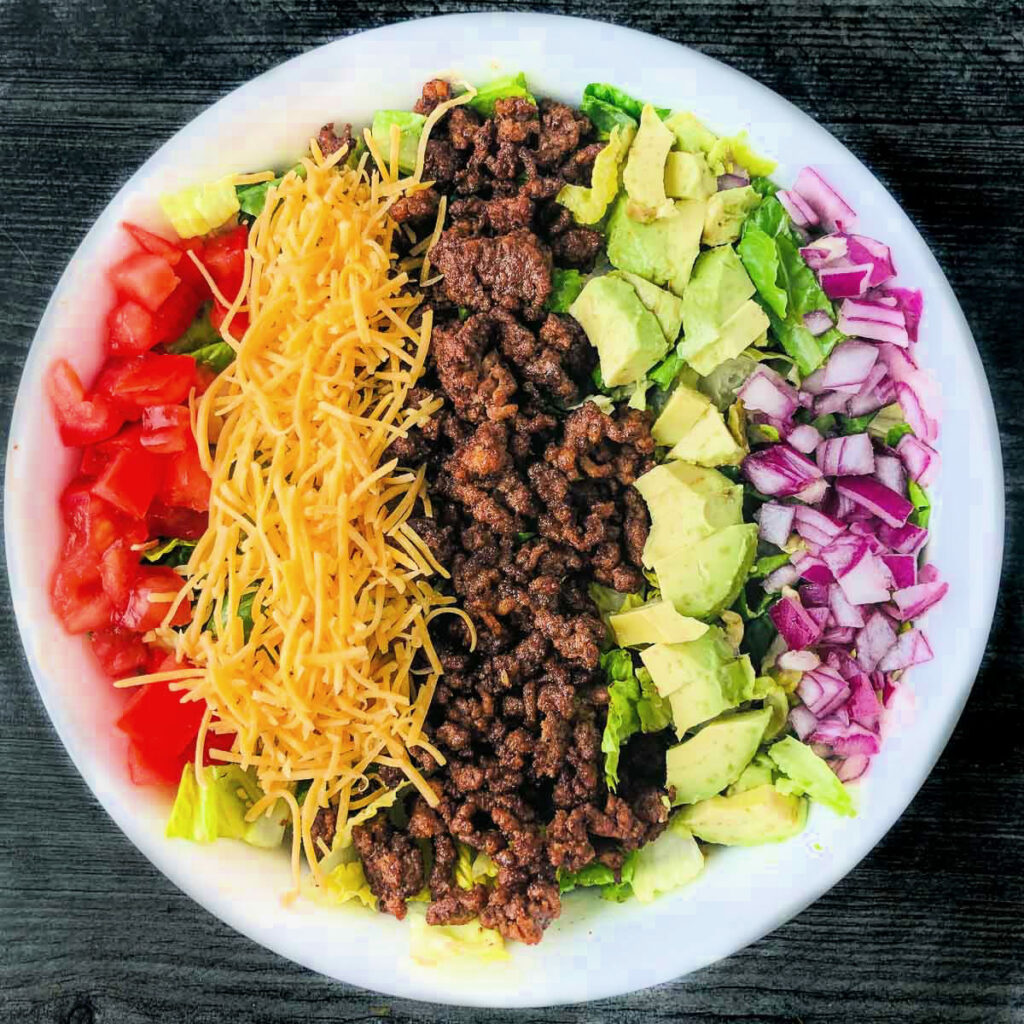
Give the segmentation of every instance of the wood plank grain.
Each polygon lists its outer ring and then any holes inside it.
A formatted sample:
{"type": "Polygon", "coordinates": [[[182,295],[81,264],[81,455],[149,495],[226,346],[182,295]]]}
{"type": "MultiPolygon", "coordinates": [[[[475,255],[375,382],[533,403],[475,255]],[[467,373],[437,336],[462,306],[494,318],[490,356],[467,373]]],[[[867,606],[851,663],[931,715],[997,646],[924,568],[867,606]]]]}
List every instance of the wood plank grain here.
{"type": "MultiPolygon", "coordinates": [[[[510,1014],[422,1006],[330,982],[282,960],[232,932],[176,890],[123,837],[84,787],[46,719],[20,651],[8,593],[0,597],[0,962],[0,1021],[82,1024],[254,1021],[641,1022],[668,1020],[778,1024],[1011,1022],[1024,1019],[1024,774],[1021,617],[1024,606],[1019,521],[1024,512],[1024,376],[1020,369],[1021,250],[1024,243],[1024,5],[1018,2],[881,0],[859,2],[596,0],[548,4],[504,3],[503,10],[543,9],[619,21],[675,39],[740,68],[803,107],[867,162],[908,211],[934,249],[966,311],[993,384],[1006,461],[1009,534],[1002,600],[979,681],[956,734],[918,798],[888,836],[852,875],[796,919],[729,960],[666,986],[589,1006],[510,1014]]],[[[173,4],[122,4],[112,0],[9,0],[0,6],[0,158],[4,191],[0,209],[0,412],[8,420],[25,351],[55,281],[80,238],[124,179],[169,135],[210,102],[272,65],[345,33],[406,18],[477,8],[472,4],[368,0],[340,4],[294,0],[180,0],[173,4]]]]}

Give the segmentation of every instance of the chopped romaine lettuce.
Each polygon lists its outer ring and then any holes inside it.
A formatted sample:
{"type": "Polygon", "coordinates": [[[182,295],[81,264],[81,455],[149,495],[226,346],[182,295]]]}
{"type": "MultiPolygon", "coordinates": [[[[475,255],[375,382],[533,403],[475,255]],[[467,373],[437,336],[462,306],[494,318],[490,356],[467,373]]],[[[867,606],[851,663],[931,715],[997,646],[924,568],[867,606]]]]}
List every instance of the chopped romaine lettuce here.
{"type": "Polygon", "coordinates": [[[907,496],[914,506],[914,510],[909,517],[910,522],[922,528],[927,528],[930,519],[931,509],[931,503],[926,493],[915,480],[908,479],[907,486],[907,496]]]}
{"type": "Polygon", "coordinates": [[[658,386],[660,390],[667,391],[672,385],[679,374],[687,364],[673,349],[665,359],[650,370],[647,375],[649,380],[658,386]]]}
{"type": "Polygon", "coordinates": [[[160,206],[180,238],[204,235],[219,227],[240,211],[240,206],[232,175],[217,181],[188,186],[171,193],[165,193],[159,197],[160,206]]]}
{"type": "Polygon", "coordinates": [[[459,925],[428,925],[421,913],[410,913],[410,954],[415,961],[425,966],[434,967],[446,962],[450,963],[459,962],[467,958],[486,961],[495,961],[509,958],[502,937],[496,930],[486,929],[475,920],[459,925]]]}
{"type": "Polygon", "coordinates": [[[480,884],[486,884],[497,875],[497,866],[487,853],[478,851],[463,843],[457,843],[457,859],[455,867],[455,882],[461,889],[469,890],[480,884]]]}
{"type": "Polygon", "coordinates": [[[552,272],[552,288],[550,296],[545,307],[552,312],[565,313],[576,299],[583,287],[584,281],[583,275],[576,269],[564,269],[555,267],[552,272]]]}
{"type": "Polygon", "coordinates": [[[764,197],[774,196],[779,190],[779,186],[774,183],[770,178],[763,176],[754,176],[751,180],[750,184],[752,188],[764,197]]]}
{"type": "Polygon", "coordinates": [[[514,75],[506,76],[494,80],[478,88],[476,95],[469,101],[469,105],[486,117],[493,117],[495,109],[495,103],[499,99],[517,96],[522,97],[536,106],[536,100],[528,90],[525,75],[522,71],[514,75]]]}
{"type": "MultiPolygon", "coordinates": [[[[620,89],[607,83],[590,83],[585,87],[583,95],[583,104],[589,99],[594,99],[618,109],[630,117],[635,122],[639,122],[645,102],[634,98],[620,89]]],[[[668,108],[654,107],[655,113],[664,121],[671,113],[668,108]]],[[[585,110],[581,103],[581,109],[585,110]]]]}
{"type": "Polygon", "coordinates": [[[357,858],[337,865],[326,875],[316,894],[316,898],[321,902],[336,905],[353,900],[357,900],[369,909],[376,909],[377,901],[369,886],[361,863],[357,858]]]}
{"type": "Polygon", "coordinates": [[[420,137],[426,118],[422,115],[411,112],[392,110],[378,110],[374,115],[371,127],[371,135],[387,165],[391,164],[391,125],[397,125],[400,133],[398,160],[398,169],[403,172],[411,172],[415,167],[420,137]]]}
{"type": "Polygon", "coordinates": [[[677,888],[693,880],[702,871],[704,859],[697,842],[677,815],[671,821],[663,834],[639,850],[631,880],[632,891],[638,900],[645,903],[653,900],[657,895],[677,888]]]}
{"type": "Polygon", "coordinates": [[[598,861],[594,861],[575,872],[567,872],[560,868],[557,873],[557,877],[560,893],[564,894],[579,888],[601,888],[601,898],[617,902],[627,899],[632,894],[631,883],[637,862],[637,851],[632,851],[625,856],[617,881],[615,871],[610,867],[598,861]]]}
{"type": "Polygon", "coordinates": [[[211,344],[195,349],[188,353],[195,359],[197,363],[208,367],[216,373],[220,373],[233,363],[236,357],[235,349],[225,341],[221,340],[211,344]]]}
{"type": "Polygon", "coordinates": [[[789,781],[788,785],[775,784],[782,790],[797,795],[805,793],[813,800],[829,807],[838,814],[852,817],[856,814],[851,796],[828,764],[808,746],[789,735],[768,748],[768,754],[779,770],[789,781]]]}
{"type": "Polygon", "coordinates": [[[641,696],[636,706],[642,732],[657,732],[668,727],[672,722],[670,702],[658,693],[649,671],[641,666],[635,673],[640,686],[641,696]]]}
{"type": "Polygon", "coordinates": [[[300,162],[283,175],[268,181],[236,187],[236,191],[241,211],[252,217],[258,217],[265,205],[268,191],[271,186],[279,186],[287,174],[294,172],[301,178],[306,178],[306,167],[300,162]]]}
{"type": "Polygon", "coordinates": [[[187,540],[176,538],[168,538],[157,545],[142,552],[142,559],[149,563],[174,567],[186,565],[197,542],[193,540],[187,540]]]}
{"type": "Polygon", "coordinates": [[[192,322],[181,337],[166,346],[167,351],[174,354],[190,354],[196,350],[213,344],[221,340],[219,332],[213,325],[210,319],[210,303],[206,302],[201,306],[192,322]]]}
{"type": "Polygon", "coordinates": [[[775,240],[759,228],[751,225],[744,230],[743,235],[737,246],[737,251],[750,278],[758,292],[777,317],[784,319],[787,312],[788,295],[785,289],[779,286],[777,282],[780,275],[780,256],[775,240]]]}

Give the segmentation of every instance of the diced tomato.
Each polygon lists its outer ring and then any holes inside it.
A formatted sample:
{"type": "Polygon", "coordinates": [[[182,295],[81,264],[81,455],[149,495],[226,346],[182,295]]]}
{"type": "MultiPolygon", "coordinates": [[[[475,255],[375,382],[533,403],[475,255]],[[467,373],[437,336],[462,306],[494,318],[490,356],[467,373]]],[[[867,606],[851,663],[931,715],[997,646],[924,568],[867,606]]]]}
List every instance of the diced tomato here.
{"type": "Polygon", "coordinates": [[[240,225],[231,230],[206,241],[203,248],[202,257],[203,262],[224,298],[230,303],[234,301],[241,287],[244,275],[244,256],[248,239],[248,228],[244,225],[240,225]]]}
{"type": "Polygon", "coordinates": [[[129,515],[138,518],[144,518],[151,502],[161,485],[163,473],[162,459],[141,449],[137,450],[127,448],[118,452],[97,479],[93,489],[95,494],[129,515]]]}
{"type": "Polygon", "coordinates": [[[94,443],[108,438],[117,432],[124,422],[124,416],[108,397],[100,394],[87,395],[78,375],[65,359],[57,359],[51,367],[47,377],[47,390],[54,409],[62,441],[67,446],[79,446],[94,443]]]}
{"type": "Polygon", "coordinates": [[[213,382],[217,378],[218,374],[208,366],[197,363],[196,368],[196,396],[202,396],[213,382]]]}
{"type": "Polygon", "coordinates": [[[135,581],[140,571],[139,554],[131,550],[130,546],[119,538],[106,549],[100,559],[99,570],[103,590],[110,600],[115,612],[119,613],[124,611],[130,598],[135,581]]]}
{"type": "Polygon", "coordinates": [[[95,554],[86,544],[80,544],[74,547],[66,546],[51,581],[51,601],[55,612],[69,633],[76,634],[107,628],[110,624],[114,609],[101,584],[95,554]]]}
{"type": "Polygon", "coordinates": [[[173,757],[181,752],[196,739],[207,704],[204,700],[182,702],[183,691],[171,691],[167,683],[155,682],[137,687],[116,723],[117,727],[138,744],[148,757],[173,757]]]}
{"type": "Polygon", "coordinates": [[[113,679],[119,679],[130,675],[146,666],[148,657],[147,647],[139,634],[116,628],[95,631],[90,635],[92,649],[104,672],[113,679]]]}
{"type": "Polygon", "coordinates": [[[133,253],[109,269],[108,275],[111,282],[120,295],[136,302],[155,313],[176,288],[180,280],[166,259],[149,252],[133,253]]]}
{"type": "Polygon", "coordinates": [[[175,271],[181,279],[182,285],[189,288],[203,300],[210,298],[211,294],[209,286],[202,272],[189,254],[191,250],[202,262],[203,258],[203,241],[199,238],[190,238],[180,243],[181,260],[175,265],[175,271]]]}
{"type": "Polygon", "coordinates": [[[183,281],[153,316],[155,344],[171,342],[179,338],[187,329],[196,315],[203,299],[192,287],[183,281]]]}
{"type": "MultiPolygon", "coordinates": [[[[143,633],[161,625],[170,607],[171,601],[183,584],[182,578],[169,567],[159,566],[140,566],[125,609],[120,616],[120,625],[143,633]]],[[[187,624],[190,620],[190,605],[186,599],[179,606],[169,625],[174,626],[187,624]]]]}
{"type": "Polygon", "coordinates": [[[93,492],[93,481],[78,477],[65,490],[61,498],[61,508],[64,520],[70,531],[69,548],[74,549],[83,544],[88,546],[95,560],[118,538],[124,539],[130,546],[144,543],[148,536],[147,525],[137,518],[127,516],[119,512],[106,501],[93,492]]]}
{"type": "Polygon", "coordinates": [[[109,359],[96,381],[96,391],[113,399],[125,406],[140,409],[154,405],[178,404],[185,399],[195,381],[195,361],[187,355],[147,353],[127,360],[109,359]]]}
{"type": "Polygon", "coordinates": [[[197,448],[194,441],[187,445],[184,451],[166,457],[167,462],[159,497],[167,506],[188,508],[201,512],[208,510],[211,483],[209,477],[201,465],[197,448]]]}
{"type": "Polygon", "coordinates": [[[209,730],[204,737],[203,765],[222,765],[226,762],[219,758],[213,758],[209,755],[211,750],[230,750],[236,736],[235,733],[220,734],[209,730]]]}
{"type": "Polygon", "coordinates": [[[127,760],[130,778],[134,784],[142,786],[164,785],[178,786],[183,768],[194,757],[194,751],[190,743],[181,751],[173,755],[158,754],[148,750],[145,745],[132,740],[129,744],[127,760]]]}
{"type": "Polygon", "coordinates": [[[125,426],[111,438],[83,449],[80,471],[83,475],[95,477],[101,474],[118,452],[128,449],[141,450],[141,440],[143,429],[140,423],[132,423],[125,426]]]}
{"type": "Polygon", "coordinates": [[[151,406],[143,411],[141,435],[140,440],[143,447],[154,453],[166,454],[184,451],[192,436],[189,408],[184,405],[169,405],[151,406]]]}
{"type": "Polygon", "coordinates": [[[174,243],[135,224],[126,221],[121,224],[135,241],[147,252],[163,257],[172,266],[176,265],[182,257],[182,252],[174,243]]]}
{"type": "MultiPolygon", "coordinates": [[[[241,339],[249,327],[249,317],[247,312],[237,312],[228,326],[229,333],[236,339],[241,339]]],[[[210,322],[219,332],[227,314],[227,308],[214,299],[210,312],[210,322]]]]}
{"type": "Polygon", "coordinates": [[[173,537],[189,540],[199,540],[208,526],[208,518],[206,512],[185,508],[167,506],[158,496],[151,505],[146,521],[150,536],[173,537]]]}
{"type": "Polygon", "coordinates": [[[108,351],[115,355],[136,355],[147,351],[158,343],[154,314],[138,303],[127,299],[116,306],[107,317],[108,337],[108,351]]]}

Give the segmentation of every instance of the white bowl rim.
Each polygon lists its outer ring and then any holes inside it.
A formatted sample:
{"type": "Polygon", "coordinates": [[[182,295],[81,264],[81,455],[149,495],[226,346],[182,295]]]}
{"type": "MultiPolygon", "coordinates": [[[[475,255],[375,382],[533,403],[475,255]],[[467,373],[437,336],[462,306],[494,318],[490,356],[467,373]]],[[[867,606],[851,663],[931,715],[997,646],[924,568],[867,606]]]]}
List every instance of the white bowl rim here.
{"type": "Polygon", "coordinates": [[[78,738],[29,642],[35,625],[23,609],[27,565],[10,490],[18,440],[29,430],[35,410],[27,406],[25,381],[39,379],[47,355],[45,341],[61,297],[72,288],[71,267],[87,256],[103,232],[111,230],[129,193],[159,165],[169,149],[204,133],[251,92],[284,83],[303,64],[366,45],[402,45],[412,39],[471,37],[483,32],[509,31],[512,26],[526,38],[539,32],[594,41],[599,29],[602,43],[664,56],[730,83],[739,93],[766,103],[827,150],[839,146],[851,174],[859,180],[869,177],[887,214],[898,218],[900,229],[918,248],[929,279],[927,301],[939,304],[951,319],[951,330],[963,340],[967,387],[976,392],[978,428],[986,444],[978,457],[985,488],[986,551],[989,565],[981,567],[983,605],[977,608],[977,621],[990,625],[997,595],[1003,544],[1003,483],[998,428],[982,365],[967,324],[945,277],[920,234],[869,170],[816,123],[783,98],[734,69],[689,48],[630,29],[584,19],[544,14],[475,13],[451,15],[398,23],[343,38],[297,56],[245,84],[207,108],[157,150],[121,188],[83,240],[54,290],[30,349],[15,404],[9,440],[5,486],[5,543],[15,612],[33,676],[51,720],[82,777],[120,828],[154,865],[196,901],[257,942],[289,958],[339,979],[399,996],[467,1005],[514,1006],[550,1005],[616,995],[677,977],[739,950],[795,915],[839,881],[876,845],[917,793],[944,747],[965,704],[987,643],[988,628],[975,628],[960,659],[963,679],[943,708],[928,751],[917,759],[899,797],[889,802],[870,828],[854,833],[850,842],[812,881],[749,920],[740,917],[727,942],[709,942],[705,948],[613,970],[603,963],[599,978],[577,964],[525,991],[521,980],[508,982],[497,995],[438,975],[392,975],[379,971],[372,978],[335,966],[288,931],[255,925],[236,905],[189,870],[185,858],[113,800],[95,759],[78,738]]]}

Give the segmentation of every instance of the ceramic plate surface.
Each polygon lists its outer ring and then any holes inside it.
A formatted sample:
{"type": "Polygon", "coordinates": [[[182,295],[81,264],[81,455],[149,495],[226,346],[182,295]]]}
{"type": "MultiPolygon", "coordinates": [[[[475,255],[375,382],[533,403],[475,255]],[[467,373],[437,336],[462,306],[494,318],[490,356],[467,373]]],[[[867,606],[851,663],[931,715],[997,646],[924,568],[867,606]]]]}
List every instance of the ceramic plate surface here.
{"type": "Polygon", "coordinates": [[[87,235],[58,284],[28,356],[11,429],[6,481],[6,542],[14,605],[31,670],[50,717],[82,776],[120,828],[159,869],[207,910],[266,947],[328,976],[390,994],[442,1002],[502,1006],[541,1005],[606,997],[670,979],[729,955],[787,920],[843,877],[868,853],[909,804],[937,760],[963,707],[983,653],[997,592],[1003,540],[1003,486],[998,437],[990,395],[968,326],[937,263],[904,212],[866,168],[820,126],[772,92],[720,63],[672,43],[607,24],[541,15],[471,14],[400,24],[344,39],[285,63],[214,104],[164,145],[125,185],[87,235]],[[857,792],[859,817],[847,821],[815,806],[806,833],[784,845],[716,851],[695,885],[647,906],[571,898],[539,948],[516,947],[506,963],[427,969],[410,960],[407,923],[356,909],[281,904],[290,880],[287,858],[226,841],[206,847],[163,838],[167,801],[127,780],[124,750],[110,727],[118,705],[81,640],[66,637],[48,606],[49,575],[61,540],[57,496],[72,472],[72,457],[60,445],[41,383],[45,369],[58,356],[67,356],[84,377],[94,373],[101,358],[99,337],[112,297],[103,272],[125,247],[117,224],[127,216],[160,227],[154,196],[167,189],[233,172],[288,166],[326,120],[367,124],[376,108],[410,108],[424,80],[442,73],[480,82],[521,68],[535,92],[577,104],[585,83],[604,80],[660,105],[690,110],[723,135],[747,128],[757,149],[779,160],[778,181],[789,182],[806,162],[817,166],[860,213],[859,231],[891,244],[903,283],[923,288],[926,308],[919,356],[943,386],[945,412],[931,556],[952,588],[927,625],[936,660],[914,671],[901,705],[889,716],[883,750],[857,792]]]}

